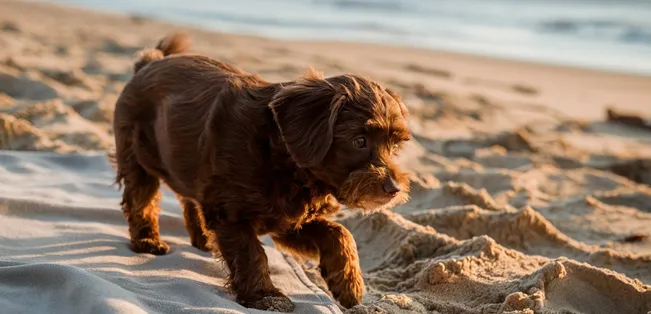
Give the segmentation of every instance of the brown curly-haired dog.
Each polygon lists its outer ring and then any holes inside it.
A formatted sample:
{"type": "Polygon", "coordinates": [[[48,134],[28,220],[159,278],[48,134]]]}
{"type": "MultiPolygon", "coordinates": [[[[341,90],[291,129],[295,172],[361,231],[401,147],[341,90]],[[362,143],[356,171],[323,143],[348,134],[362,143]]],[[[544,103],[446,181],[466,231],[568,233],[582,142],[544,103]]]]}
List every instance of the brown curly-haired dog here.
{"type": "Polygon", "coordinates": [[[275,302],[274,309],[293,310],[293,303],[272,284],[265,252],[257,236],[269,234],[278,246],[299,255],[319,259],[321,272],[335,298],[346,308],[360,303],[365,290],[355,242],[350,232],[341,225],[325,218],[338,210],[341,204],[370,211],[393,206],[408,200],[409,176],[391,160],[410,135],[406,122],[407,109],[396,94],[370,79],[350,74],[325,78],[312,70],[305,76],[291,82],[271,83],[228,64],[200,55],[178,54],[189,47],[188,37],[177,32],[161,40],[156,49],[144,49],[134,67],[135,73],[116,103],[114,122],[116,151],[113,157],[117,170],[117,182],[124,186],[122,207],[129,225],[132,251],[164,255],[170,248],[160,239],[158,221],[159,181],[163,181],[177,194],[184,211],[185,221],[193,246],[203,250],[213,249],[220,253],[230,271],[229,283],[239,302],[248,307],[267,309],[275,302]]]}

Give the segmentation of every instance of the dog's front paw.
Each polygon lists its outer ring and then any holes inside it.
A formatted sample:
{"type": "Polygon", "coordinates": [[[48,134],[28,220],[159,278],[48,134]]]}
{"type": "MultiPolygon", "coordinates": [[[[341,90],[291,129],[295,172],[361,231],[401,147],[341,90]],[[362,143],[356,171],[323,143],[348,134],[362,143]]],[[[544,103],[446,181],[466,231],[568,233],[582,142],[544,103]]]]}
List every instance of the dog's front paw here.
{"type": "Polygon", "coordinates": [[[131,248],[134,252],[139,253],[148,253],[156,255],[163,255],[169,252],[169,246],[163,241],[159,239],[146,238],[142,239],[131,241],[131,248]]]}
{"type": "Polygon", "coordinates": [[[322,270],[322,275],[326,280],[329,289],[335,299],[345,308],[351,308],[361,303],[365,290],[363,278],[361,270],[358,265],[348,265],[349,268],[337,274],[332,274],[328,275],[326,271],[322,270]]]}
{"type": "Polygon", "coordinates": [[[284,312],[286,313],[294,311],[295,306],[291,300],[287,296],[277,291],[270,293],[265,293],[261,298],[259,297],[254,300],[248,300],[239,302],[245,307],[268,311],[280,312],[284,312]]]}

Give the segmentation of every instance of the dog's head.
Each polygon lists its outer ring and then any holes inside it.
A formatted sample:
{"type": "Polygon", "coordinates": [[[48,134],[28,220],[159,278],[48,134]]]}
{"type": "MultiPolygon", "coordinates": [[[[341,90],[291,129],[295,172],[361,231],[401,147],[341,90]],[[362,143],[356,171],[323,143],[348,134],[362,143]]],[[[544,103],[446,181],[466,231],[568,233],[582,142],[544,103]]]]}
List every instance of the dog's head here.
{"type": "Polygon", "coordinates": [[[389,208],[408,200],[409,184],[408,174],[401,169],[393,159],[400,150],[403,143],[410,140],[411,135],[406,122],[407,110],[397,94],[366,78],[354,75],[344,75],[326,78],[312,70],[307,75],[296,81],[281,88],[270,104],[276,122],[289,153],[298,166],[308,170],[320,180],[335,188],[338,201],[347,206],[371,211],[383,208],[389,208]]]}

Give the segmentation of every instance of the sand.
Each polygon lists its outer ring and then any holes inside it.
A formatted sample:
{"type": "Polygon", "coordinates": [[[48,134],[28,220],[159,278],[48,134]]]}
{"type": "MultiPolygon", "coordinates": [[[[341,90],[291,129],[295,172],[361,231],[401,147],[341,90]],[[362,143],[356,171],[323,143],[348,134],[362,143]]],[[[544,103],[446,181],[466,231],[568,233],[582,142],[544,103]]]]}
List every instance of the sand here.
{"type": "MultiPolygon", "coordinates": [[[[120,191],[105,183],[113,177],[104,153],[96,152],[60,154],[56,153],[1,150],[0,158],[0,314],[42,313],[53,314],[78,314],[249,313],[269,313],[264,311],[249,310],[237,304],[223,286],[228,272],[224,265],[215,261],[212,254],[198,250],[190,245],[183,222],[181,210],[170,191],[164,191],[160,222],[164,240],[172,246],[168,255],[158,257],[148,254],[134,254],[129,247],[124,216],[114,205],[120,200],[120,191]]],[[[337,314],[341,312],[333,301],[307,277],[299,264],[289,256],[267,245],[266,251],[269,261],[271,276],[281,290],[288,294],[296,305],[295,313],[337,314]]]]}
{"type": "MultiPolygon", "coordinates": [[[[407,48],[355,43],[284,41],[214,32],[164,23],[141,17],[113,15],[60,6],[12,1],[3,1],[0,24],[0,149],[73,158],[79,154],[99,154],[112,148],[111,118],[114,101],[130,76],[134,51],[151,46],[169,31],[183,29],[192,35],[195,51],[230,62],[273,81],[294,79],[311,65],[329,75],[351,72],[367,75],[399,91],[411,111],[410,126],[415,138],[400,156],[400,162],[413,172],[411,201],[395,209],[371,215],[346,210],[336,218],[349,228],[357,241],[368,292],[361,304],[345,313],[644,313],[651,311],[651,89],[651,78],[407,48]]],[[[328,293],[312,263],[303,263],[304,272],[328,293]]],[[[68,197],[68,207],[91,197],[82,190],[68,197]]],[[[111,170],[102,168],[96,184],[110,185],[111,170]]],[[[112,215],[120,214],[117,195],[107,206],[112,215]]],[[[189,242],[180,234],[178,243],[189,242]]],[[[65,218],[65,209],[55,213],[65,218]]],[[[8,165],[1,159],[0,170],[8,165]]],[[[17,182],[34,179],[27,176],[17,182]]]]}

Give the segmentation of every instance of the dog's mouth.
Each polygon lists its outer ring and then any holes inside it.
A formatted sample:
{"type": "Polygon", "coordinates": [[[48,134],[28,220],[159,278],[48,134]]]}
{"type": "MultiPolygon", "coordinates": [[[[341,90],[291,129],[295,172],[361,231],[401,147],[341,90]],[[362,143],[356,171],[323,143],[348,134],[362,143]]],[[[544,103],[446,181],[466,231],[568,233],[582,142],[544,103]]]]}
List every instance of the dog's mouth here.
{"type": "Polygon", "coordinates": [[[366,212],[375,212],[390,209],[398,205],[406,203],[409,199],[409,197],[407,193],[402,192],[390,197],[369,196],[352,199],[348,199],[344,197],[339,197],[339,202],[349,208],[354,209],[360,209],[366,212]]]}
{"type": "Polygon", "coordinates": [[[400,193],[390,198],[384,199],[376,199],[359,200],[355,202],[357,206],[350,206],[353,208],[359,208],[366,212],[376,212],[390,209],[398,205],[403,204],[407,202],[409,198],[407,193],[400,193]]]}
{"type": "Polygon", "coordinates": [[[337,198],[340,203],[350,208],[361,209],[366,212],[374,212],[392,208],[395,206],[406,203],[409,199],[409,181],[407,175],[403,174],[395,177],[388,175],[387,171],[378,170],[378,168],[373,168],[366,170],[353,172],[344,183],[338,192],[337,198]]]}

